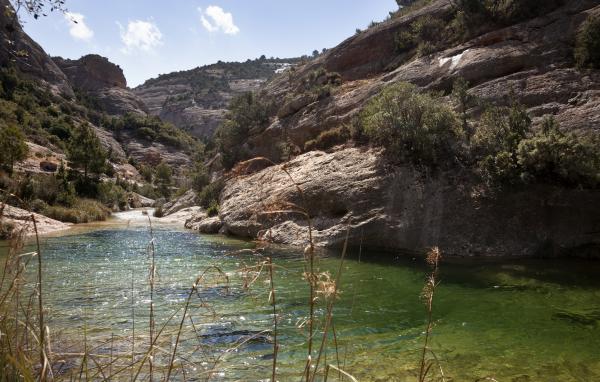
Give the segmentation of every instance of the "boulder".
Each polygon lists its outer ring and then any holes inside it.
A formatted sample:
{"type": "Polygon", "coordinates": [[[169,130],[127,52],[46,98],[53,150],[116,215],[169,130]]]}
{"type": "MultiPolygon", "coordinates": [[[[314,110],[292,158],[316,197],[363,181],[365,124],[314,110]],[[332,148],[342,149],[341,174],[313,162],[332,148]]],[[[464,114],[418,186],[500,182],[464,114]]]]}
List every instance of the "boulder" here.
{"type": "Polygon", "coordinates": [[[168,202],[163,205],[163,212],[165,216],[167,216],[177,212],[185,208],[188,208],[197,205],[196,198],[197,200],[197,195],[195,191],[191,190],[187,190],[184,194],[172,201],[168,202]]]}
{"type": "Polygon", "coordinates": [[[142,208],[153,207],[155,204],[155,200],[146,197],[137,193],[133,192],[130,192],[128,198],[128,203],[131,208],[142,208]]]}
{"type": "Polygon", "coordinates": [[[221,219],[217,216],[211,217],[201,220],[197,225],[197,229],[200,233],[209,234],[218,234],[221,229],[223,225],[221,219]]]}

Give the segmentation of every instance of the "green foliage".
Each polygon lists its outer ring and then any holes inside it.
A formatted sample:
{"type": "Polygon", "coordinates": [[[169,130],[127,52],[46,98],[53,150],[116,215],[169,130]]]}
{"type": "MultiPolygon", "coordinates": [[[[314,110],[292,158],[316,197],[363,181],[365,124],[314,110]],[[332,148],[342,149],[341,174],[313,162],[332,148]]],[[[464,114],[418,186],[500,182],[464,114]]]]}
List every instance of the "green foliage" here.
{"type": "Polygon", "coordinates": [[[28,151],[28,147],[25,142],[25,137],[19,128],[13,124],[5,124],[4,121],[0,121],[0,165],[7,166],[12,173],[15,162],[23,160],[27,157],[28,151]]]}
{"type": "Polygon", "coordinates": [[[371,142],[385,147],[389,156],[395,160],[408,161],[414,164],[434,167],[449,161],[453,158],[453,147],[457,137],[457,131],[460,125],[455,113],[440,100],[429,94],[420,92],[415,86],[405,83],[399,83],[386,88],[377,96],[369,102],[360,114],[360,121],[362,132],[371,142]]]}
{"type": "Polygon", "coordinates": [[[155,175],[155,181],[157,185],[159,193],[163,196],[167,198],[169,197],[171,192],[170,188],[172,183],[172,170],[170,166],[165,162],[161,162],[156,168],[155,175]]]}
{"type": "Polygon", "coordinates": [[[214,200],[206,210],[206,212],[209,217],[218,216],[219,212],[219,204],[216,202],[214,200]]]}
{"type": "Polygon", "coordinates": [[[575,51],[575,58],[578,68],[600,68],[600,16],[590,16],[583,25],[577,35],[575,51]]]}
{"type": "Polygon", "coordinates": [[[99,139],[90,126],[82,125],[75,130],[69,142],[68,149],[68,153],[67,157],[70,163],[71,167],[82,170],[87,181],[89,174],[100,174],[106,171],[107,161],[107,156],[106,152],[102,147],[99,139]]]}
{"type": "Polygon", "coordinates": [[[462,30],[473,30],[491,22],[501,26],[510,25],[542,15],[551,11],[564,3],[564,0],[547,0],[543,1],[535,0],[455,0],[456,13],[455,24],[460,24],[462,30]]]}
{"type": "Polygon", "coordinates": [[[274,102],[268,100],[263,96],[248,92],[236,97],[232,100],[224,121],[214,134],[218,149],[222,156],[223,165],[229,170],[238,162],[247,159],[249,155],[248,151],[243,145],[251,132],[264,130],[268,125],[270,121],[270,117],[275,113],[275,107],[274,102]]]}
{"type": "Polygon", "coordinates": [[[203,163],[199,161],[196,165],[191,175],[192,183],[192,188],[197,192],[199,192],[207,186],[210,182],[210,178],[208,172],[203,163]]]}
{"type": "Polygon", "coordinates": [[[110,181],[103,181],[98,186],[98,194],[97,198],[105,205],[111,208],[115,209],[123,210],[127,208],[128,199],[127,195],[127,191],[120,185],[110,181]]]}
{"type": "Polygon", "coordinates": [[[118,138],[122,132],[127,131],[132,133],[139,138],[152,142],[156,141],[185,151],[189,153],[201,151],[200,143],[189,134],[169,123],[161,121],[160,118],[153,116],[142,116],[135,114],[127,114],[122,117],[116,117],[110,118],[106,117],[102,119],[101,124],[106,128],[115,131],[118,138]]]}
{"type": "Polygon", "coordinates": [[[198,195],[198,203],[204,208],[208,208],[214,204],[219,204],[220,193],[221,193],[225,185],[224,180],[220,179],[216,181],[209,184],[205,187],[202,190],[198,195]]]}
{"type": "Polygon", "coordinates": [[[555,183],[571,186],[578,186],[594,188],[600,185],[600,145],[598,141],[585,137],[580,137],[574,134],[561,132],[557,123],[551,117],[544,121],[541,130],[532,137],[521,141],[517,149],[517,157],[521,172],[520,176],[524,181],[535,182],[555,183]]]}
{"type": "Polygon", "coordinates": [[[402,30],[396,34],[395,39],[396,48],[398,52],[405,52],[414,50],[415,48],[419,56],[427,55],[439,49],[443,41],[444,31],[446,24],[442,19],[436,18],[430,15],[425,15],[412,22],[408,30],[402,30]]]}
{"type": "Polygon", "coordinates": [[[531,120],[523,106],[515,102],[510,108],[502,107],[489,107],[484,113],[481,119],[479,127],[474,137],[475,143],[478,149],[486,153],[495,154],[503,151],[514,153],[520,141],[526,137],[530,130],[531,124],[531,120]]]}
{"type": "Polygon", "coordinates": [[[461,118],[462,126],[462,130],[466,135],[467,141],[470,142],[473,132],[468,123],[468,119],[467,112],[470,107],[475,103],[475,97],[469,93],[469,83],[462,77],[458,77],[454,82],[452,91],[451,96],[456,105],[461,118]]]}
{"type": "Polygon", "coordinates": [[[154,174],[153,173],[152,168],[146,165],[141,165],[139,171],[144,180],[148,183],[152,183],[154,174]]]}

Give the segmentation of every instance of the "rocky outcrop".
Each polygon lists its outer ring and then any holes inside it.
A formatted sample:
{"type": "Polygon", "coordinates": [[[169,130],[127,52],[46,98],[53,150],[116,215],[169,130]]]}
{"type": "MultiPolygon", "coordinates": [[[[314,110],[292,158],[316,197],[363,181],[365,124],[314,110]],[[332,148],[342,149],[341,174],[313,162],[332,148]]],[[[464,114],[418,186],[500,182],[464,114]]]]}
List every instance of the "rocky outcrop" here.
{"type": "Polygon", "coordinates": [[[5,232],[5,233],[10,231],[14,234],[21,232],[25,235],[29,236],[35,234],[35,229],[33,224],[32,215],[36,218],[35,219],[38,234],[42,235],[64,230],[69,229],[71,224],[58,221],[39,214],[30,212],[16,207],[0,203],[0,231],[5,232]]]}
{"type": "Polygon", "coordinates": [[[237,236],[265,239],[277,243],[304,246],[308,244],[308,224],[304,211],[311,217],[313,239],[319,247],[341,247],[348,229],[350,245],[362,245],[373,248],[405,249],[419,251],[431,246],[439,246],[448,254],[471,256],[487,255],[496,256],[540,255],[545,256],[597,253],[600,249],[600,195],[591,191],[563,190],[540,186],[536,190],[508,193],[492,198],[481,197],[470,183],[457,183],[455,174],[438,174],[429,178],[411,169],[387,167],[380,151],[371,149],[348,148],[331,153],[317,151],[304,154],[283,165],[273,166],[251,175],[233,178],[227,184],[221,196],[220,217],[227,232],[237,236]]]}
{"type": "Polygon", "coordinates": [[[89,94],[96,99],[102,109],[107,113],[111,115],[120,115],[131,113],[145,115],[147,110],[142,100],[127,88],[127,83],[122,70],[119,66],[110,62],[107,58],[93,54],[82,56],[79,60],[64,59],[56,56],[53,60],[67,76],[70,82],[75,89],[89,94]]]}
{"type": "Polygon", "coordinates": [[[13,64],[22,72],[30,75],[45,82],[53,93],[57,95],[63,95],[67,97],[73,97],[74,94],[66,76],[39,45],[28,36],[22,29],[12,6],[8,0],[0,0],[0,62],[3,68],[13,64]]]}
{"type": "Polygon", "coordinates": [[[134,192],[130,192],[128,196],[128,205],[132,208],[144,208],[153,207],[156,203],[154,199],[151,199],[139,194],[134,192]]]}
{"type": "Polygon", "coordinates": [[[67,76],[74,87],[86,91],[94,91],[102,89],[115,87],[125,89],[127,86],[126,80],[122,70],[119,66],[112,63],[106,58],[95,54],[91,54],[82,57],[78,60],[64,59],[60,57],[53,58],[54,61],[67,76]]]}
{"type": "Polygon", "coordinates": [[[186,208],[194,206],[197,204],[196,201],[197,196],[196,192],[192,190],[189,190],[182,195],[174,200],[164,204],[163,207],[163,215],[167,216],[186,208]]]}
{"type": "MultiPolygon", "coordinates": [[[[254,155],[277,159],[281,155],[276,144],[284,141],[302,149],[306,141],[314,138],[322,132],[349,123],[367,101],[387,85],[403,81],[412,83],[425,89],[449,93],[454,80],[460,76],[468,80],[471,86],[470,92],[480,100],[479,104],[507,104],[513,96],[525,105],[537,124],[543,115],[553,115],[565,130],[597,133],[600,119],[600,73],[596,70],[579,70],[574,68],[573,49],[577,31],[589,15],[600,14],[600,5],[594,0],[566,1],[564,5],[542,16],[506,27],[490,30],[456,46],[450,46],[426,56],[414,57],[397,51],[394,38],[400,31],[409,30],[411,23],[423,16],[447,19],[452,9],[450,0],[436,0],[414,11],[400,15],[353,36],[297,70],[291,80],[286,76],[275,77],[264,89],[275,98],[292,100],[283,104],[278,116],[265,131],[257,132],[248,139],[247,147],[251,148],[254,155]],[[330,72],[337,72],[343,77],[343,84],[335,89],[332,95],[317,102],[300,102],[303,96],[296,86],[321,67],[330,72]]],[[[481,107],[474,107],[470,112],[476,115],[481,111],[481,107]]]]}

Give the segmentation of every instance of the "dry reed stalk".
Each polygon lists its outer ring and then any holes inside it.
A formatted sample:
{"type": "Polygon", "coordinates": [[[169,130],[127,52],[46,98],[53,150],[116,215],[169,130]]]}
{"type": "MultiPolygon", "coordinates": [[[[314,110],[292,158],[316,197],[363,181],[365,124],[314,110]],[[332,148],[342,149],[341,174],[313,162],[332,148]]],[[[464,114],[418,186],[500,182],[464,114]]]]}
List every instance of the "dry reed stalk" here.
{"type": "Polygon", "coordinates": [[[429,340],[433,326],[433,304],[435,292],[438,282],[437,280],[439,267],[439,262],[441,258],[441,253],[438,247],[433,247],[429,252],[426,259],[427,263],[431,267],[431,272],[428,276],[421,295],[426,305],[428,321],[425,334],[425,338],[421,357],[419,377],[419,382],[424,382],[433,364],[426,361],[426,355],[429,350],[429,340]]]}
{"type": "Polygon", "coordinates": [[[272,374],[271,381],[276,382],[276,371],[277,359],[278,351],[279,347],[277,339],[277,333],[278,329],[277,322],[276,294],[275,290],[273,272],[273,264],[272,259],[269,255],[268,259],[269,271],[270,289],[270,293],[269,300],[273,307],[273,325],[274,329],[273,334],[274,338],[273,349],[273,355],[272,374]]]}

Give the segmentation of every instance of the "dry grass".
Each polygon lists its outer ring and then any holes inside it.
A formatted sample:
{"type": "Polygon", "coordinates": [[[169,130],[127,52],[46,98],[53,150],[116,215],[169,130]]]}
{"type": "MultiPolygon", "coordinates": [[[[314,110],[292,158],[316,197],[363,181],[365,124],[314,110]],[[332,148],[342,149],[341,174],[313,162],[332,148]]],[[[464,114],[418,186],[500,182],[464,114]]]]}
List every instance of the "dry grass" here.
{"type": "MultiPolygon", "coordinates": [[[[146,250],[148,266],[147,290],[150,297],[147,334],[136,330],[135,297],[136,289],[132,272],[131,289],[131,335],[116,336],[112,334],[107,338],[89,340],[87,333],[87,323],[84,324],[83,343],[79,350],[52,352],[50,329],[45,325],[43,291],[43,258],[38,239],[35,218],[32,214],[32,224],[36,234],[36,251],[23,254],[24,242],[23,232],[13,233],[0,282],[0,342],[0,381],[98,380],[163,381],[191,379],[209,381],[218,373],[227,370],[227,359],[244,345],[260,336],[270,335],[274,351],[269,379],[276,382],[281,339],[278,335],[280,315],[278,305],[275,277],[278,267],[264,249],[269,245],[266,241],[259,242],[256,249],[239,251],[229,255],[252,254],[255,263],[243,265],[237,272],[241,285],[249,294],[260,285],[268,285],[266,297],[272,309],[272,328],[243,337],[226,348],[206,344],[198,327],[205,322],[214,322],[219,314],[202,295],[203,291],[220,287],[219,293],[229,295],[230,277],[217,266],[208,267],[200,273],[188,290],[184,303],[157,327],[154,303],[156,296],[157,271],[155,239],[150,216],[148,220],[150,236],[146,250]],[[37,264],[37,281],[33,290],[25,290],[25,269],[37,264]]],[[[333,274],[320,271],[312,235],[312,222],[309,213],[302,206],[281,201],[265,208],[264,215],[294,213],[306,219],[308,227],[307,244],[304,253],[304,277],[308,291],[307,316],[297,322],[298,329],[305,331],[306,358],[302,369],[297,371],[299,379],[308,382],[331,379],[356,381],[355,377],[343,369],[340,359],[334,320],[334,309],[340,293],[339,287],[341,282],[350,231],[349,223],[337,273],[333,274]],[[328,348],[335,353],[335,363],[327,361],[328,348]],[[324,314],[317,319],[315,312],[321,304],[324,314]]],[[[421,357],[418,381],[434,380],[432,368],[436,365],[441,382],[446,380],[439,362],[429,346],[430,335],[434,327],[433,304],[437,284],[440,251],[435,247],[426,258],[432,269],[422,294],[427,309],[428,321],[421,357]]],[[[303,201],[303,191],[283,165],[282,168],[303,201]]],[[[299,344],[284,344],[291,347],[299,344]]]]}

